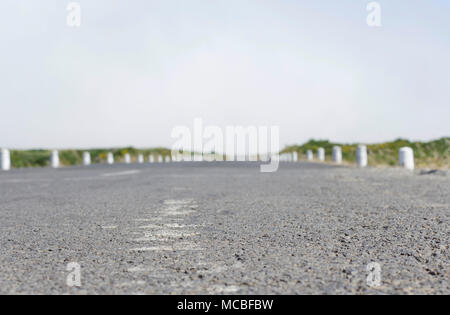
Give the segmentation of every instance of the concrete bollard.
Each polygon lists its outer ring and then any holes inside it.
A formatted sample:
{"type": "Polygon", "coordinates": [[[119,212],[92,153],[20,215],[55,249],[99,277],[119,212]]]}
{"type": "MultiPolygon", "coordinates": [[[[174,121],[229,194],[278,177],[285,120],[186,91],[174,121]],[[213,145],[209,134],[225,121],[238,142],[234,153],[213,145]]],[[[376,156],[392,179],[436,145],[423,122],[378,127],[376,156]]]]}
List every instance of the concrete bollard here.
{"type": "Polygon", "coordinates": [[[51,152],[50,159],[50,164],[52,168],[58,168],[60,163],[59,156],[59,154],[57,150],[55,150],[51,152]]]}
{"type": "Polygon", "coordinates": [[[107,164],[111,165],[114,164],[114,157],[113,152],[112,154],[111,152],[107,154],[107,164]]]}
{"type": "Polygon", "coordinates": [[[334,146],[332,150],[332,161],[338,164],[341,164],[342,162],[342,152],[341,147],[338,146],[334,146]]]}
{"type": "Polygon", "coordinates": [[[291,160],[291,154],[287,153],[285,155],[285,162],[290,162],[291,160]]]}
{"type": "Polygon", "coordinates": [[[141,154],[139,154],[137,160],[139,164],[143,164],[144,162],[144,156],[141,154]]]}
{"type": "Polygon", "coordinates": [[[202,162],[203,160],[203,154],[199,153],[194,153],[194,161],[197,162],[202,162]]]}
{"type": "Polygon", "coordinates": [[[356,149],[356,162],[359,167],[366,167],[368,163],[367,148],[365,145],[358,145],[356,149]]]}
{"type": "Polygon", "coordinates": [[[183,155],[183,161],[186,162],[192,162],[193,160],[192,154],[189,152],[184,152],[183,155]]]}
{"type": "Polygon", "coordinates": [[[0,164],[1,170],[6,171],[10,170],[11,166],[10,153],[10,151],[6,149],[1,149],[0,156],[0,164]]]}
{"type": "Polygon", "coordinates": [[[318,148],[317,152],[317,156],[318,160],[323,162],[324,160],[325,162],[325,149],[323,148],[318,148]]]}
{"type": "Polygon", "coordinates": [[[414,170],[415,167],[414,162],[414,152],[412,148],[408,147],[404,147],[399,150],[398,162],[399,166],[405,168],[409,170],[414,170]]]}
{"type": "Polygon", "coordinates": [[[173,162],[181,162],[181,154],[179,153],[172,153],[171,158],[173,162]]]}
{"type": "Polygon", "coordinates": [[[312,150],[307,150],[306,153],[306,157],[307,161],[313,161],[313,159],[314,159],[312,150]]]}
{"type": "Polygon", "coordinates": [[[267,154],[260,154],[259,157],[259,161],[262,162],[269,162],[270,160],[270,155],[266,153],[267,154]]]}
{"type": "Polygon", "coordinates": [[[160,155],[158,155],[158,163],[163,163],[163,157],[160,155]]]}
{"type": "Polygon", "coordinates": [[[126,164],[130,164],[131,162],[131,158],[130,154],[126,153],[124,156],[124,163],[126,164]]]}
{"type": "Polygon", "coordinates": [[[83,155],[83,165],[85,166],[89,166],[91,163],[91,156],[89,152],[84,152],[83,155]]]}
{"type": "Polygon", "coordinates": [[[155,159],[153,155],[150,155],[149,158],[149,163],[154,163],[155,161],[155,159]]]}

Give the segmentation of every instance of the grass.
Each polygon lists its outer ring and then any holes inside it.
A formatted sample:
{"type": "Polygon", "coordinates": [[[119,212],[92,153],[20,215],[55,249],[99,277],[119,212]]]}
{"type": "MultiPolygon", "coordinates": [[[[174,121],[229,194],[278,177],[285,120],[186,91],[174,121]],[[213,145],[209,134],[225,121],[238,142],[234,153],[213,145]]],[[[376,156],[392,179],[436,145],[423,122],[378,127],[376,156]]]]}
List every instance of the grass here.
{"type": "MultiPolygon", "coordinates": [[[[400,139],[390,142],[367,145],[368,151],[368,164],[371,166],[396,166],[398,159],[398,150],[402,147],[406,146],[410,147],[414,150],[416,167],[421,168],[427,168],[450,169],[450,137],[445,137],[440,139],[428,142],[411,142],[407,140],[400,139]]],[[[160,155],[164,157],[171,155],[171,151],[166,148],[138,149],[131,147],[124,148],[99,149],[81,150],[59,150],[60,164],[64,166],[78,165],[82,164],[82,156],[85,151],[90,152],[92,163],[104,163],[109,152],[113,153],[116,162],[122,162],[125,154],[130,154],[133,162],[137,160],[137,156],[142,153],[146,160],[149,155],[160,155]]],[[[315,153],[320,146],[326,150],[326,159],[331,161],[331,155],[332,147],[336,145],[341,146],[344,163],[355,163],[355,153],[357,144],[351,144],[333,143],[326,140],[311,140],[304,144],[288,146],[280,153],[298,152],[299,157],[305,159],[305,152],[312,149],[315,153]]],[[[49,165],[50,150],[11,150],[11,163],[13,168],[36,167],[45,167],[49,165]]]]}
{"type": "MultiPolygon", "coordinates": [[[[139,154],[143,154],[146,160],[150,154],[157,155],[167,156],[171,154],[171,150],[164,148],[157,148],[140,150],[132,147],[126,148],[104,149],[76,150],[59,150],[60,165],[67,166],[78,165],[82,164],[82,156],[85,151],[90,152],[91,158],[93,164],[104,163],[109,152],[113,153],[116,162],[123,161],[124,155],[128,153],[132,156],[132,161],[136,161],[139,154]]],[[[50,165],[50,158],[51,150],[11,150],[11,166],[14,168],[37,167],[45,167],[50,165]]]]}
{"type": "MultiPolygon", "coordinates": [[[[418,168],[429,168],[450,169],[450,137],[445,137],[440,139],[428,142],[413,142],[403,139],[399,139],[389,142],[367,145],[368,153],[368,162],[369,166],[396,166],[398,161],[398,152],[401,147],[411,147],[414,151],[415,163],[418,168]]],[[[280,152],[283,153],[298,152],[300,157],[305,158],[305,152],[312,149],[315,153],[320,146],[326,150],[326,159],[331,161],[331,155],[332,147],[336,145],[341,146],[342,150],[343,161],[347,163],[354,163],[357,144],[351,144],[333,143],[326,140],[311,140],[302,145],[296,145],[288,146],[280,152]]]]}

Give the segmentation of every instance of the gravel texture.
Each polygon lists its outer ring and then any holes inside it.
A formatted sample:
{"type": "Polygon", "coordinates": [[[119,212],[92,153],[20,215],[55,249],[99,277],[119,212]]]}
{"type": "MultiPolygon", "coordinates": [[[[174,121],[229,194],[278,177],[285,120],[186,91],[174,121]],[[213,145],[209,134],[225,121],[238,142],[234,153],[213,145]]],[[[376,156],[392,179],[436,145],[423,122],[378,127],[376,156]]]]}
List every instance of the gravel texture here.
{"type": "Polygon", "coordinates": [[[185,163],[75,167],[59,169],[26,169],[0,173],[0,294],[427,294],[450,294],[449,263],[450,176],[440,172],[410,172],[399,169],[361,169],[310,163],[283,163],[277,173],[260,173],[257,163],[185,163]],[[367,286],[367,265],[373,261],[381,265],[381,287],[367,286]],[[69,274],[66,267],[72,261],[81,265],[81,287],[68,287],[66,280],[69,274]]]}

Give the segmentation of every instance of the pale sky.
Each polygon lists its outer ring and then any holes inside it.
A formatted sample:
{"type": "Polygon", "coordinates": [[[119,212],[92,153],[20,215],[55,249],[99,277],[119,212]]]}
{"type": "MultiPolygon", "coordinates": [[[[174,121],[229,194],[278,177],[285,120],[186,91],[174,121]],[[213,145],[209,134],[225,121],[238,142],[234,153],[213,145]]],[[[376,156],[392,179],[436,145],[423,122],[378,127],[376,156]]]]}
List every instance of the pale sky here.
{"type": "Polygon", "coordinates": [[[71,1],[51,0],[1,0],[0,5],[0,148],[77,148],[134,146],[138,147],[171,146],[175,140],[171,138],[172,127],[181,125],[192,126],[195,117],[202,118],[205,125],[280,126],[281,145],[302,143],[312,138],[344,142],[381,142],[401,137],[413,140],[428,140],[450,135],[450,0],[380,0],[382,28],[371,28],[366,23],[368,1],[360,0],[138,0],[80,0],[82,12],[80,29],[66,26],[66,6],[71,1]]]}

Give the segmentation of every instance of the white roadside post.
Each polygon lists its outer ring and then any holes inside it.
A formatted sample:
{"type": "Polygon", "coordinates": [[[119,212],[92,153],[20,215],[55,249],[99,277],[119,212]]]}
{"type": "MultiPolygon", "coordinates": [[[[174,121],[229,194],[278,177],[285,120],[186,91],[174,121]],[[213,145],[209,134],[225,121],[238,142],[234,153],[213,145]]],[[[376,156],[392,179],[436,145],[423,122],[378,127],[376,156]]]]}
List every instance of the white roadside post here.
{"type": "Polygon", "coordinates": [[[144,162],[144,156],[141,154],[139,154],[138,157],[138,162],[139,164],[143,164],[144,162]]]}
{"type": "Polygon", "coordinates": [[[83,155],[83,165],[85,166],[89,166],[91,163],[91,156],[89,152],[84,152],[83,155]]]}
{"type": "Polygon", "coordinates": [[[126,164],[130,164],[131,162],[131,158],[130,154],[126,153],[124,156],[124,163],[126,164]]]}
{"type": "Polygon", "coordinates": [[[203,160],[203,154],[199,153],[194,153],[194,161],[197,162],[202,162],[203,160]]]}
{"type": "Polygon", "coordinates": [[[298,162],[298,154],[295,150],[292,154],[293,160],[293,162],[298,162]]]}
{"type": "Polygon", "coordinates": [[[166,163],[170,163],[171,161],[171,160],[170,156],[166,155],[168,156],[165,156],[165,161],[166,163]]]}
{"type": "Polygon", "coordinates": [[[183,152],[183,161],[186,162],[192,162],[193,160],[191,152],[183,152]]]}
{"type": "Polygon", "coordinates": [[[323,148],[318,148],[317,152],[317,156],[318,160],[323,162],[324,160],[325,162],[325,149],[323,148]]]}
{"type": "Polygon", "coordinates": [[[149,157],[149,163],[154,163],[155,161],[154,157],[155,156],[151,155],[149,157]]]}
{"type": "Polygon", "coordinates": [[[262,162],[269,162],[270,160],[270,155],[267,153],[263,154],[260,154],[259,157],[259,161],[262,162]]]}
{"type": "Polygon", "coordinates": [[[107,164],[111,165],[114,164],[114,157],[113,152],[112,154],[111,152],[107,154],[107,164]]]}
{"type": "Polygon", "coordinates": [[[332,158],[333,162],[338,163],[336,164],[341,164],[342,162],[342,152],[341,147],[337,146],[334,146],[332,150],[332,158]]]}
{"type": "Polygon", "coordinates": [[[163,163],[163,157],[160,155],[158,155],[158,163],[163,163]]]}
{"type": "Polygon", "coordinates": [[[356,149],[356,162],[358,166],[362,168],[367,166],[368,162],[367,151],[367,147],[364,145],[358,145],[356,149]]]}
{"type": "Polygon", "coordinates": [[[171,158],[173,162],[180,162],[181,160],[181,156],[178,152],[174,153],[172,152],[171,158]]]}
{"type": "Polygon", "coordinates": [[[52,168],[58,168],[60,163],[59,158],[59,154],[57,150],[55,150],[51,152],[50,159],[50,164],[52,168]]]}
{"type": "Polygon", "coordinates": [[[312,150],[307,150],[306,155],[307,162],[308,161],[313,161],[313,159],[314,159],[312,150]]]}
{"type": "Polygon", "coordinates": [[[6,171],[10,170],[11,167],[10,152],[8,149],[1,149],[0,156],[0,162],[1,170],[6,171]]]}
{"type": "Polygon", "coordinates": [[[399,151],[398,162],[399,166],[405,168],[409,170],[414,170],[415,167],[414,162],[414,152],[412,148],[408,147],[402,147],[399,151]]]}

